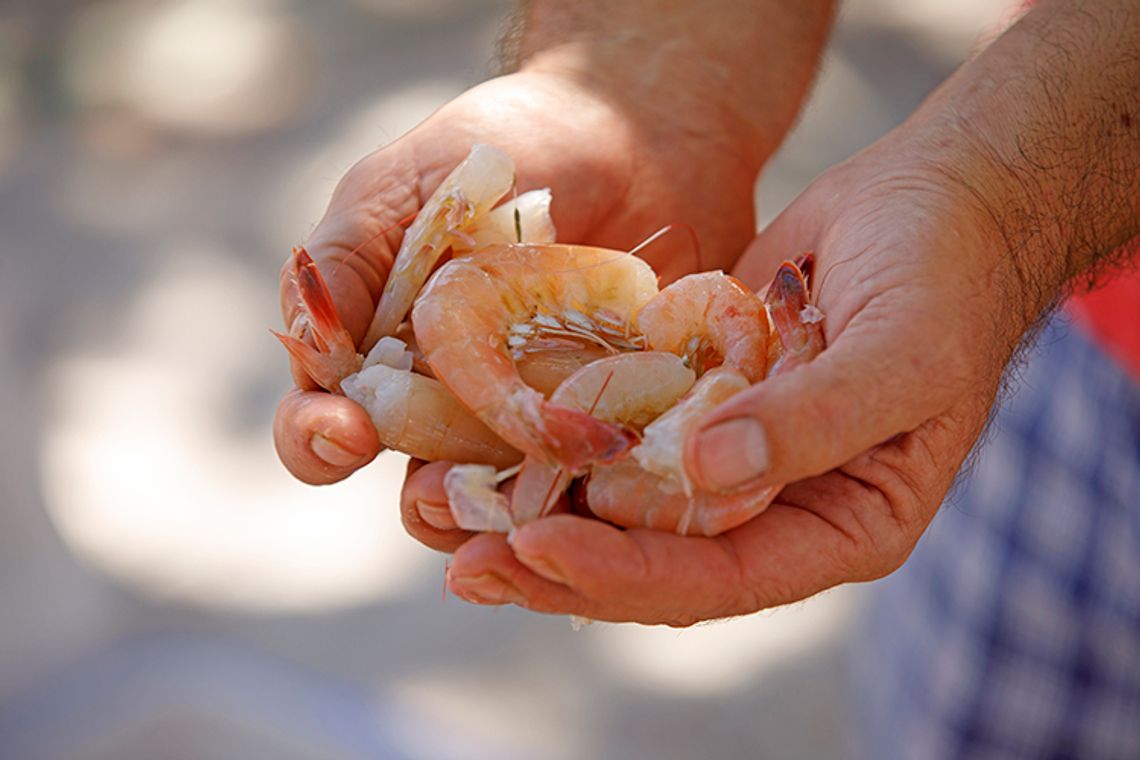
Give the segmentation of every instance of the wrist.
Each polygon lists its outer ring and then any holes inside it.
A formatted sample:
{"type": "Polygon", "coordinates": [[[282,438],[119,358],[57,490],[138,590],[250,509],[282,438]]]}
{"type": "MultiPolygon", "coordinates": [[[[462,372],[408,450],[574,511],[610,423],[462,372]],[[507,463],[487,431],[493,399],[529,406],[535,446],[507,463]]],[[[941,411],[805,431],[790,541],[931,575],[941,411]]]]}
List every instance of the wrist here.
{"type": "Polygon", "coordinates": [[[805,96],[830,24],[834,0],[818,0],[792,5],[772,0],[718,5],[715,13],[697,3],[664,3],[660,0],[583,0],[574,4],[555,0],[524,1],[504,56],[508,68],[552,74],[572,79],[609,100],[649,134],[665,142],[694,137],[714,140],[714,148],[730,152],[755,174],[783,138],[805,96]]]}
{"type": "Polygon", "coordinates": [[[934,157],[968,191],[998,234],[1001,248],[1015,267],[1021,292],[1034,318],[1060,298],[1073,278],[1091,272],[1140,229],[1140,125],[1135,123],[1135,82],[1140,80],[1140,60],[1131,54],[1139,43],[1136,7],[1120,0],[1094,0],[1081,7],[1044,0],[1010,30],[947,81],[912,117],[917,132],[929,134],[934,157]]]}

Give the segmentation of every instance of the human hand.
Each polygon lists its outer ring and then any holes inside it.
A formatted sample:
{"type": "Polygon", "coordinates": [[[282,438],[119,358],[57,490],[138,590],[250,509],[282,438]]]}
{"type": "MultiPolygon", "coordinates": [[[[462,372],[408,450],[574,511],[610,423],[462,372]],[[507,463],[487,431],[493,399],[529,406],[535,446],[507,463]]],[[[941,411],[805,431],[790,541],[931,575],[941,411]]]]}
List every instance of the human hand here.
{"type": "MultiPolygon", "coordinates": [[[[517,165],[519,190],[550,186],[554,197],[552,211],[560,239],[627,250],[666,222],[692,226],[703,243],[699,252],[680,234],[653,244],[642,253],[667,280],[701,267],[727,267],[753,231],[752,186],[757,168],[746,161],[733,125],[716,123],[720,113],[712,109],[670,119],[632,96],[616,107],[606,93],[565,72],[530,70],[486,82],[457,98],[397,142],[363,159],[338,185],[325,215],[305,245],[325,277],[342,320],[359,344],[368,325],[400,239],[399,229],[378,235],[413,213],[477,141],[504,147],[517,165]]],[[[347,398],[318,391],[304,373],[293,369],[297,387],[281,401],[274,426],[275,443],[282,461],[295,476],[308,483],[328,483],[341,479],[372,459],[381,447],[367,412],[347,398]]],[[[297,318],[298,304],[287,263],[281,278],[281,308],[287,327],[297,318]]]]}
{"type": "MultiPolygon", "coordinates": [[[[826,315],[827,350],[809,364],[756,385],[709,415],[686,443],[686,466],[696,483],[715,490],[790,483],[770,508],[747,524],[714,538],[686,538],[645,530],[622,531],[597,521],[563,514],[522,526],[510,537],[479,535],[460,547],[451,565],[450,588],[472,602],[520,604],[539,611],[571,613],[599,619],[682,625],[795,601],[840,583],[877,578],[904,562],[984,426],[1010,356],[1069,282],[1140,232],[1138,136],[1126,109],[1137,76],[1135,6],[1116,0],[1102,0],[1080,7],[1044,0],[1024,20],[942,87],[906,124],[814,183],[751,245],[735,272],[753,287],[763,283],[781,258],[806,247],[816,251],[816,301],[826,315]],[[1040,58],[1039,50],[1066,52],[1040,58]]],[[[423,469],[410,479],[406,490],[419,500],[438,498],[438,472],[423,469]]]]}
{"type": "MultiPolygon", "coordinates": [[[[1004,366],[1033,315],[1017,294],[1015,264],[1004,256],[996,230],[975,198],[938,168],[918,160],[916,147],[898,135],[817,180],[751,245],[735,271],[749,286],[761,287],[788,253],[810,248],[816,253],[816,302],[826,315],[827,350],[809,364],[756,385],[715,411],[687,443],[687,468],[697,482],[711,491],[792,483],[766,511],[743,526],[715,538],[685,538],[649,530],[622,531],[603,522],[566,514],[519,527],[510,541],[495,535],[476,536],[458,549],[451,566],[451,589],[474,601],[512,601],[537,610],[577,613],[591,618],[681,624],[747,612],[800,599],[837,584],[881,577],[902,563],[933,514],[987,418],[1004,366]]],[[[439,502],[441,464],[413,474],[404,504],[439,502]]]]}

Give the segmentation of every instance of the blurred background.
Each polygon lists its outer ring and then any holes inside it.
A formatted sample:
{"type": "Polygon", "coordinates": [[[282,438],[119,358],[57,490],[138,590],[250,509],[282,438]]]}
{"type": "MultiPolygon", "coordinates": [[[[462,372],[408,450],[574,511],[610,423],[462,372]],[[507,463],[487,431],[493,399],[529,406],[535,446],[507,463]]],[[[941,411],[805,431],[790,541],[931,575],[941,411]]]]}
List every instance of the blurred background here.
{"type": "MultiPolygon", "coordinates": [[[[403,458],[389,453],[344,484],[317,489],[294,482],[277,462],[269,435],[273,409],[289,383],[284,353],[266,330],[277,323],[277,271],[290,246],[306,238],[339,176],[359,157],[393,139],[488,72],[497,31],[511,4],[503,0],[101,0],[6,0],[0,20],[0,757],[18,759],[346,758],[839,757],[849,754],[843,690],[845,643],[866,589],[839,589],[790,608],[682,631],[596,624],[574,633],[567,619],[470,606],[442,594],[444,559],[404,536],[396,511],[403,458]]],[[[768,220],[813,177],[895,125],[964,58],[1005,7],[987,0],[848,0],[810,106],[757,190],[761,219],[768,220]]]]}

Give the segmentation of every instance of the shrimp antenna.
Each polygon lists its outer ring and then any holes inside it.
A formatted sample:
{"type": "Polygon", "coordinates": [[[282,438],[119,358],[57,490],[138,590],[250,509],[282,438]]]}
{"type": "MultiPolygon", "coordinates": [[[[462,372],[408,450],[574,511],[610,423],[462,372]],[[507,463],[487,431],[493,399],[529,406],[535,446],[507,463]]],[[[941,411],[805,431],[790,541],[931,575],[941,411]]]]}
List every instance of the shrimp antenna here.
{"type": "Polygon", "coordinates": [[[607,265],[623,258],[636,255],[640,252],[672,231],[681,230],[688,232],[695,256],[696,271],[703,271],[703,264],[698,237],[694,227],[686,223],[673,223],[660,228],[630,250],[619,253],[612,258],[585,265],[560,272],[552,272],[555,274],[582,271],[607,265]]]}
{"type": "Polygon", "coordinates": [[[695,271],[703,271],[703,264],[698,236],[694,227],[686,223],[673,223],[661,227],[629,251],[632,256],[637,254],[669,233],[678,230],[682,230],[688,233],[694,254],[695,264],[695,271]]]}
{"type": "Polygon", "coordinates": [[[586,413],[592,416],[597,407],[609,384],[614,377],[615,371],[611,370],[607,375],[601,386],[595,399],[586,413]]]}
{"type": "Polygon", "coordinates": [[[813,252],[809,250],[795,258],[794,262],[795,266],[799,269],[805,281],[807,289],[810,294],[811,281],[814,271],[814,267],[815,261],[813,252]]]}
{"type": "Polygon", "coordinates": [[[410,214],[399,220],[392,225],[381,229],[350,251],[346,256],[341,259],[333,269],[332,276],[336,276],[342,266],[350,259],[364,248],[380,237],[398,228],[402,228],[411,224],[418,214],[418,211],[410,214]]]}

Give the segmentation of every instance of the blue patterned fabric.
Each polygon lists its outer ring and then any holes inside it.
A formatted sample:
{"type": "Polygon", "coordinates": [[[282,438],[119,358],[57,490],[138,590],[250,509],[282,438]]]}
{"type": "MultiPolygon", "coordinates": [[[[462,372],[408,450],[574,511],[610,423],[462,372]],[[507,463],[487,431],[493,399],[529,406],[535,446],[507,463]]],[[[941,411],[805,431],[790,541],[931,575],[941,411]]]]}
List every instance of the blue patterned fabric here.
{"type": "Polygon", "coordinates": [[[1140,760],[1140,388],[1075,327],[1057,320],[1044,332],[1011,397],[1005,403],[974,466],[938,514],[909,561],[897,573],[874,585],[859,636],[855,640],[853,708],[867,758],[1116,758],[1140,760]]]}

